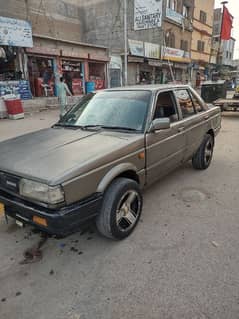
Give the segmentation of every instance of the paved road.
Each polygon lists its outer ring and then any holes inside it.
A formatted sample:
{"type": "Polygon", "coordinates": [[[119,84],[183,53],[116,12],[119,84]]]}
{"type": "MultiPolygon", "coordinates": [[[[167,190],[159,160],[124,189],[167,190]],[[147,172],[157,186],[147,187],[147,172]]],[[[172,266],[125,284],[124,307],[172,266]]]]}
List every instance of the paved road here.
{"type": "MultiPolygon", "coordinates": [[[[133,235],[122,242],[113,242],[100,237],[93,228],[63,240],[49,239],[43,248],[43,259],[36,264],[20,265],[24,250],[38,241],[39,235],[30,232],[31,228],[19,229],[12,222],[7,226],[2,219],[0,223],[0,319],[7,319],[132,319],[239,319],[239,256],[238,252],[239,242],[239,201],[238,190],[239,150],[238,144],[239,128],[239,116],[228,114],[223,117],[222,131],[217,140],[214,160],[210,168],[203,172],[194,171],[189,164],[179,169],[145,192],[145,202],[142,219],[133,235]]],[[[53,111],[49,113],[42,113],[22,121],[0,121],[0,138],[5,138],[54,123],[57,113],[53,111]]]]}

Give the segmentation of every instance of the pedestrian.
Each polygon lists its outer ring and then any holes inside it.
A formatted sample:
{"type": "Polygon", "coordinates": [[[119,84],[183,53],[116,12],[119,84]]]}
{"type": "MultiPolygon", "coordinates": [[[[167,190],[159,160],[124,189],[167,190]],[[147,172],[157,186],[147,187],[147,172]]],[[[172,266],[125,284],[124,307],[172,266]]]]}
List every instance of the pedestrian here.
{"type": "Polygon", "coordinates": [[[67,85],[72,95],[73,95],[72,79],[72,77],[70,73],[68,72],[66,72],[65,76],[64,74],[65,82],[67,85]]]}
{"type": "Polygon", "coordinates": [[[60,105],[60,117],[63,117],[66,112],[67,98],[67,94],[71,96],[73,96],[72,95],[66,83],[65,84],[65,79],[62,77],[60,77],[60,82],[58,86],[58,97],[60,105]]]}

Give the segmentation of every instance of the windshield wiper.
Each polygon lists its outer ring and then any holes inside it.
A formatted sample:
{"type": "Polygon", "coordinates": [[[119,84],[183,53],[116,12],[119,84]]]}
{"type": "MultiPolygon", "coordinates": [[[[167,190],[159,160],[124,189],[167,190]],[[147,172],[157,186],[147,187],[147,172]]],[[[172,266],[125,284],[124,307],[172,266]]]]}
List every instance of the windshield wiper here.
{"type": "Polygon", "coordinates": [[[71,124],[57,123],[52,126],[53,128],[56,127],[63,127],[67,128],[78,129],[82,127],[71,124]]]}
{"type": "Polygon", "coordinates": [[[87,125],[79,127],[82,129],[101,129],[118,130],[122,130],[129,131],[138,132],[139,130],[133,128],[120,126],[114,126],[98,125],[87,125]]]}

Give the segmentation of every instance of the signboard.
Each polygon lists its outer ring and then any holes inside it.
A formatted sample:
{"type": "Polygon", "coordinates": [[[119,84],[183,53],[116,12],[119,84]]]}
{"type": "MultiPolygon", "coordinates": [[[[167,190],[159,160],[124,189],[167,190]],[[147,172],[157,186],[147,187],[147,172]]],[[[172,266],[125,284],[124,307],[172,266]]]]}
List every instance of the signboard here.
{"type": "Polygon", "coordinates": [[[142,41],[130,40],[129,41],[129,46],[131,55],[144,57],[144,43],[142,41]]]}
{"type": "Polygon", "coordinates": [[[110,59],[110,66],[109,64],[110,69],[122,69],[122,61],[121,56],[111,56],[110,59]]]}
{"type": "Polygon", "coordinates": [[[188,63],[191,61],[189,52],[184,51],[179,49],[171,48],[169,48],[164,46],[163,45],[161,55],[162,53],[162,59],[171,61],[180,62],[188,63]]]}
{"type": "Polygon", "coordinates": [[[134,0],[134,30],[141,30],[155,28],[161,27],[162,23],[162,1],[164,0],[134,0]]]}
{"type": "Polygon", "coordinates": [[[33,47],[32,30],[30,23],[26,21],[3,17],[0,17],[0,45],[12,46],[25,47],[33,47]]]}
{"type": "Polygon", "coordinates": [[[30,53],[35,54],[40,54],[44,55],[55,56],[60,55],[60,49],[56,49],[52,48],[42,47],[35,46],[32,48],[27,48],[26,51],[27,53],[32,54],[30,53]]]}
{"type": "Polygon", "coordinates": [[[179,13],[169,8],[167,8],[166,11],[166,16],[167,18],[176,22],[180,24],[181,25],[183,21],[183,16],[179,13]]]}
{"type": "Polygon", "coordinates": [[[146,42],[144,43],[145,53],[145,57],[150,58],[156,59],[160,59],[160,45],[146,42]]]}

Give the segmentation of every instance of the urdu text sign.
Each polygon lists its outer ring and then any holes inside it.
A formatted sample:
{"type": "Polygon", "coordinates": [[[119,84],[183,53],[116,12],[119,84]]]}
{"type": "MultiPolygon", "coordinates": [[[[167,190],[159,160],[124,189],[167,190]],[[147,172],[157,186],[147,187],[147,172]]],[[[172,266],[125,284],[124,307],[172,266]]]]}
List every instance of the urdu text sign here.
{"type": "Polygon", "coordinates": [[[4,17],[0,17],[0,45],[12,46],[27,47],[33,47],[32,30],[31,24],[27,21],[9,18],[4,17]]]}
{"type": "Polygon", "coordinates": [[[135,0],[134,3],[134,30],[139,30],[155,28],[161,27],[162,23],[162,0],[135,0]]]}

